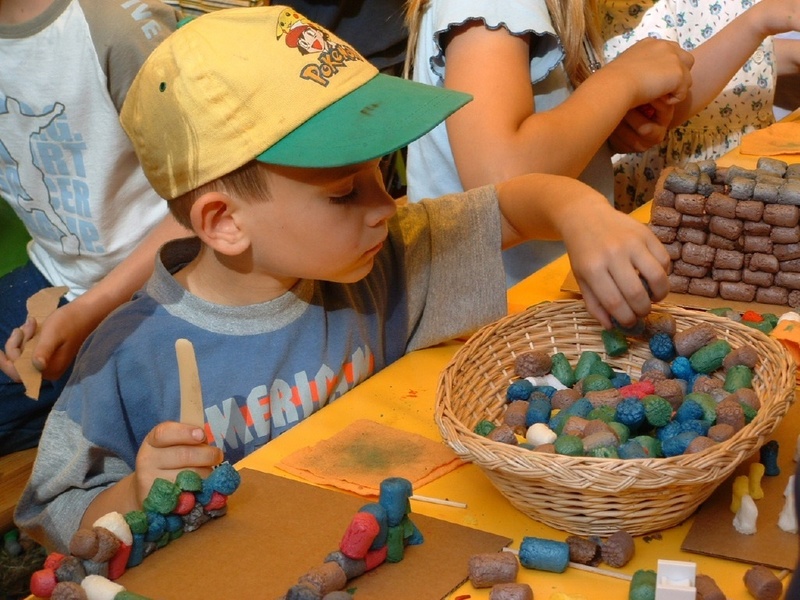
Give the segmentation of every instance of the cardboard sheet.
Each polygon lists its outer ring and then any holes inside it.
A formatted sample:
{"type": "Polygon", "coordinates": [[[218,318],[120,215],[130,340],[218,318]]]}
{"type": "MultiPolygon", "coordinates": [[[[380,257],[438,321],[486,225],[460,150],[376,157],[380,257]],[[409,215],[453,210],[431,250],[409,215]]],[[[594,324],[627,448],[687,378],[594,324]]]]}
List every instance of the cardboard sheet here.
{"type": "MultiPolygon", "coordinates": [[[[130,591],[158,600],[184,600],[188,598],[264,599],[277,600],[309,569],[322,563],[328,553],[335,550],[353,515],[370,500],[243,468],[241,486],[229,499],[229,513],[183,536],[146,558],[142,564],[126,572],[118,581],[130,591]]],[[[408,547],[400,563],[387,563],[347,583],[349,588],[355,588],[358,600],[440,600],[467,579],[469,557],[477,553],[499,551],[512,541],[507,538],[413,513],[410,517],[426,539],[422,545],[408,547]]]]}
{"type": "MultiPolygon", "coordinates": [[[[759,564],[778,569],[794,570],[798,560],[798,536],[784,531],[777,526],[778,519],[785,502],[784,493],[789,478],[794,472],[793,462],[789,461],[782,466],[780,476],[762,478],[763,498],[755,501],[758,512],[756,533],[751,535],[740,534],[733,526],[734,513],[730,509],[732,497],[732,485],[735,477],[748,474],[749,466],[752,461],[747,461],[744,465],[740,465],[734,472],[712,495],[701,507],[696,514],[692,525],[681,547],[684,551],[713,556],[748,563],[759,564]]],[[[784,453],[789,454],[792,448],[787,448],[784,453]]]]}
{"type": "Polygon", "coordinates": [[[60,298],[70,289],[65,286],[44,288],[28,298],[26,306],[29,317],[33,317],[37,323],[37,330],[33,337],[27,342],[20,357],[13,363],[24,385],[26,394],[30,398],[38,400],[41,386],[42,376],[41,372],[32,365],[32,357],[34,349],[38,340],[39,328],[47,317],[57,309],[60,298]]]}

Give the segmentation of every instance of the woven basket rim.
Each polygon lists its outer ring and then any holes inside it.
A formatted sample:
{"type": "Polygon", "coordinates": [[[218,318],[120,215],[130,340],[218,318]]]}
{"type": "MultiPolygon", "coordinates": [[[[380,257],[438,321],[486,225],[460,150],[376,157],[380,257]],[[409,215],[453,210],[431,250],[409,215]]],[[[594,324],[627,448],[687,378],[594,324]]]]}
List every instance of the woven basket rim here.
{"type": "Polygon", "coordinates": [[[562,485],[569,489],[587,489],[616,492],[637,487],[637,478],[644,487],[651,488],[672,483],[705,484],[722,481],[739,464],[758,449],[777,426],[794,400],[796,366],[791,355],[778,341],[754,329],[725,317],[668,303],[654,303],[653,311],[670,313],[678,319],[700,319],[709,322],[726,335],[736,334],[751,337],[762,357],[756,372],[768,359],[775,362],[780,373],[779,389],[770,390],[770,398],[760,398],[762,406],[752,421],[726,441],[696,453],[661,458],[615,459],[540,453],[521,447],[493,441],[475,433],[456,417],[448,395],[452,378],[458,376],[456,372],[479,344],[484,349],[489,341],[503,331],[552,310],[565,315],[579,314],[582,318],[588,315],[582,300],[557,300],[537,304],[519,313],[506,316],[477,330],[455,354],[440,374],[436,393],[435,419],[444,440],[463,459],[474,462],[483,468],[510,473],[526,479],[547,479],[549,484],[562,485]],[[561,482],[559,476],[568,471],[570,482],[561,482]],[[615,480],[604,487],[602,480],[608,476],[615,480]]]}

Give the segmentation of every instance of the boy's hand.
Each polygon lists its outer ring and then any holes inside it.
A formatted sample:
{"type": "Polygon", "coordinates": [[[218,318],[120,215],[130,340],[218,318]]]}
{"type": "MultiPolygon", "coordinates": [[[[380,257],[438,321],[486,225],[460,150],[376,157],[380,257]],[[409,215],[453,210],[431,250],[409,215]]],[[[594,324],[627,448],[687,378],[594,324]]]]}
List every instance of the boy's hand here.
{"type": "Polygon", "coordinates": [[[656,301],[663,299],[669,291],[667,272],[670,260],[664,247],[647,226],[607,205],[603,207],[596,207],[591,213],[567,226],[564,236],[572,267],[589,312],[607,329],[612,327],[612,317],[621,325],[627,327],[633,326],[638,318],[646,316],[651,311],[651,300],[656,301]],[[650,295],[644,284],[643,280],[650,287],[650,295]]]}
{"type": "Polygon", "coordinates": [[[140,506],[149,493],[155,479],[159,477],[174,482],[180,471],[188,469],[195,471],[203,478],[207,477],[213,468],[223,460],[222,449],[207,445],[204,430],[192,425],[175,422],[165,422],[159,424],[148,433],[137,454],[134,478],[134,490],[137,497],[136,504],[140,506]]]}

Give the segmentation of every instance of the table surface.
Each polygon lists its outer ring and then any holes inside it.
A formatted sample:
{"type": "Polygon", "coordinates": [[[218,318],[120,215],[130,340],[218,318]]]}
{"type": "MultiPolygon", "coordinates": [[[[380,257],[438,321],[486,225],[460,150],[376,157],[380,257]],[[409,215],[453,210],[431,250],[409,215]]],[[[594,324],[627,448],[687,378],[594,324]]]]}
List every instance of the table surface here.
{"type": "MultiPolygon", "coordinates": [[[[284,457],[316,440],[330,437],[358,418],[371,419],[389,426],[423,435],[435,440],[442,439],[433,418],[437,382],[440,372],[462,344],[456,341],[440,346],[411,353],[242,461],[237,465],[293,478],[275,466],[284,457]]],[[[515,509],[476,466],[470,464],[460,468],[415,491],[417,494],[466,502],[468,509],[454,508],[413,501],[413,511],[512,538],[516,549],[524,535],[564,541],[568,534],[536,522],[515,509]]],[[[629,575],[640,569],[656,570],[658,559],[696,562],[698,571],[714,578],[730,600],[752,599],[743,583],[743,575],[752,565],[681,551],[680,547],[692,524],[691,518],[679,526],[660,532],[660,539],[647,536],[636,538],[635,557],[624,567],[616,570],[601,564],[607,570],[629,575]]],[[[517,580],[532,585],[535,599],[548,599],[558,592],[578,598],[591,599],[627,598],[630,584],[627,580],[569,568],[564,574],[558,574],[522,569],[517,580]]],[[[543,301],[578,297],[560,289],[569,269],[568,258],[563,256],[509,290],[509,312],[515,312],[543,301]]],[[[800,423],[800,408],[796,402],[773,436],[783,449],[794,449],[800,423]]],[[[476,590],[467,582],[450,595],[451,599],[466,596],[476,600],[489,599],[489,590],[476,590]]],[[[717,163],[754,167],[756,158],[742,156],[736,150],[717,163]]],[[[634,215],[641,221],[648,220],[650,207],[645,205],[634,215]]],[[[800,161],[798,157],[777,157],[791,162],[800,161]]]]}

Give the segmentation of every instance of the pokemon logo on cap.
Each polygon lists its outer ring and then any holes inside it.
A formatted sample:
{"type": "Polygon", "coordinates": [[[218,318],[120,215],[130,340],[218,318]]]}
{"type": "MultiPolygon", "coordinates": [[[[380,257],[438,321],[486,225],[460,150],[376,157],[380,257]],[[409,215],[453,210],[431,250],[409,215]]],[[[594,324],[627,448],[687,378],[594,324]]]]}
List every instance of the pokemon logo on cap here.
{"type": "Polygon", "coordinates": [[[218,178],[255,159],[268,163],[309,168],[324,168],[364,162],[392,152],[429,131],[470,99],[468,95],[382,75],[349,45],[295,11],[283,6],[224,9],[195,18],[173,33],[151,53],[131,85],[120,118],[152,186],[163,198],[172,199],[218,178]]]}

